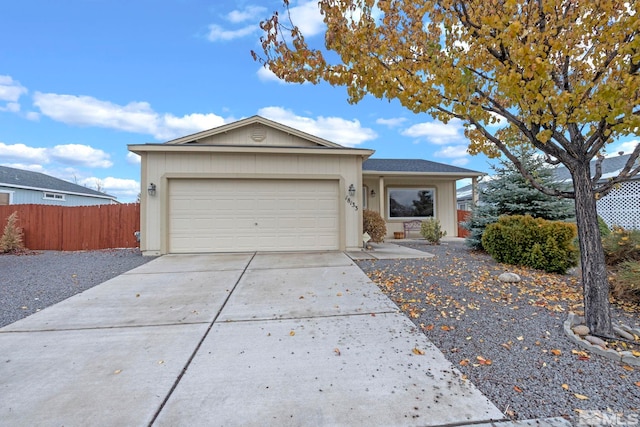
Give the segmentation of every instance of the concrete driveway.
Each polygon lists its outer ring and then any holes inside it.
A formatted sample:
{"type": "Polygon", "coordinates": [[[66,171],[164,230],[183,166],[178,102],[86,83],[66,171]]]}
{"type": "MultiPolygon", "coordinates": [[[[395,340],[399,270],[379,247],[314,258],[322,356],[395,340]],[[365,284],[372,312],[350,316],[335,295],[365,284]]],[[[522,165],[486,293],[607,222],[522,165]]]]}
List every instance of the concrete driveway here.
{"type": "Polygon", "coordinates": [[[264,426],[339,426],[458,425],[503,419],[502,413],[468,382],[344,253],[261,253],[164,256],[24,319],[0,329],[0,424],[4,426],[264,426]]]}

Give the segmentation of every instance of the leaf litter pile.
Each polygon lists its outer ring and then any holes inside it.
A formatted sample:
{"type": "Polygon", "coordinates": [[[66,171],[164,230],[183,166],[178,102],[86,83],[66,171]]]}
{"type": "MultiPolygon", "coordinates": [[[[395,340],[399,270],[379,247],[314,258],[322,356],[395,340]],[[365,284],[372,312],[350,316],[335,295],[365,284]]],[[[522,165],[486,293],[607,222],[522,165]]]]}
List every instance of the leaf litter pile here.
{"type": "MultiPolygon", "coordinates": [[[[519,420],[546,417],[564,417],[575,422],[581,411],[591,410],[610,411],[623,415],[640,414],[640,368],[623,364],[589,352],[570,341],[562,329],[569,311],[583,314],[582,291],[576,275],[558,275],[496,263],[489,255],[469,250],[462,242],[447,242],[435,246],[419,240],[405,245],[434,254],[434,258],[420,259],[361,261],[357,264],[473,384],[478,387],[508,418],[519,420]],[[501,283],[496,277],[505,271],[514,272],[523,279],[517,283],[501,283]]],[[[612,313],[615,325],[623,323],[635,328],[640,327],[640,306],[612,300],[612,313]]],[[[610,343],[611,348],[637,352],[640,348],[631,343],[620,341],[610,343]]]]}

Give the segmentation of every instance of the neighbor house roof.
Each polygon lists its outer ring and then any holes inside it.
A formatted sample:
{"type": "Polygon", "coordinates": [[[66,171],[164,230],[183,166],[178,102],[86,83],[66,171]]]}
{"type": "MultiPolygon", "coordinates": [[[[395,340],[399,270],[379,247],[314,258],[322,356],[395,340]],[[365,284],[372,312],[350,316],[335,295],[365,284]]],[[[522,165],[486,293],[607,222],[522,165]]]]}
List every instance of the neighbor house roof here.
{"type": "Polygon", "coordinates": [[[48,191],[99,198],[115,200],[114,196],[50,176],[42,173],[19,169],[4,166],[0,166],[0,186],[41,191],[48,191]]]}
{"type": "Polygon", "coordinates": [[[393,173],[416,174],[439,175],[451,175],[469,177],[480,176],[485,175],[485,173],[431,161],[420,159],[392,159],[370,158],[363,162],[362,168],[364,173],[388,172],[393,173]]]}
{"type": "MultiPolygon", "coordinates": [[[[617,176],[624,167],[631,154],[624,155],[620,155],[613,157],[607,157],[602,160],[602,174],[601,179],[606,179],[617,176]]],[[[563,166],[560,166],[554,171],[559,180],[567,181],[571,180],[571,176],[567,168],[563,166]]],[[[595,172],[595,168],[597,160],[593,160],[590,162],[591,174],[593,176],[595,172]]],[[[636,160],[637,165],[640,160],[636,160]]],[[[639,176],[635,178],[640,178],[639,176]]]]}

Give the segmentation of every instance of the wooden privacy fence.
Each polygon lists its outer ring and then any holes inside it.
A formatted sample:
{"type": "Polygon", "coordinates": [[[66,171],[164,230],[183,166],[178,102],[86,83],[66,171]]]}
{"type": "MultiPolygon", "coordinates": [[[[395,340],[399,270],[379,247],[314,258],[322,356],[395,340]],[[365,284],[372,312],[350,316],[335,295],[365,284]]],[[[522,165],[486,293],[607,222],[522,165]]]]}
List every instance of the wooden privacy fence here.
{"type": "Polygon", "coordinates": [[[7,219],[13,212],[17,212],[18,218],[18,224],[23,230],[25,247],[34,250],[57,250],[64,251],[91,250],[115,248],[134,248],[139,245],[134,233],[140,229],[140,204],[120,204],[72,207],[47,205],[14,205],[0,206],[0,235],[6,225],[7,219]]]}
{"type": "Polygon", "coordinates": [[[457,210],[457,215],[458,233],[458,237],[463,237],[465,238],[470,234],[468,230],[467,230],[461,226],[461,223],[466,221],[471,214],[471,211],[461,210],[457,210]]]}

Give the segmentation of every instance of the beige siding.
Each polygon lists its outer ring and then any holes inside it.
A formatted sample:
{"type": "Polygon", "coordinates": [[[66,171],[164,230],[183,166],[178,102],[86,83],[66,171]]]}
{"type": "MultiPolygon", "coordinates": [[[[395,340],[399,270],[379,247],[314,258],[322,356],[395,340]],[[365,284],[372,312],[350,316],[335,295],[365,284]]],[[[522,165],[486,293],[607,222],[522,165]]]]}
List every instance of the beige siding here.
{"type": "MultiPolygon", "coordinates": [[[[387,223],[387,237],[392,239],[394,231],[403,231],[403,220],[389,220],[387,213],[387,189],[390,187],[426,187],[435,189],[436,218],[440,220],[442,230],[446,231],[448,236],[457,236],[457,220],[455,190],[455,180],[449,180],[433,178],[407,177],[385,177],[383,190],[380,189],[380,181],[378,177],[372,178],[366,176],[363,182],[368,188],[369,192],[373,189],[376,193],[375,197],[368,196],[368,208],[380,213],[387,223]],[[381,212],[380,206],[381,196],[384,207],[381,212]]],[[[420,235],[416,231],[410,237],[417,237],[420,235]]]]}
{"type": "Polygon", "coordinates": [[[141,226],[143,233],[141,248],[145,254],[160,254],[168,252],[169,232],[168,214],[169,210],[168,187],[169,180],[176,178],[221,179],[256,179],[333,180],[338,183],[338,203],[340,234],[339,250],[361,248],[361,203],[357,202],[355,206],[349,205],[345,199],[348,186],[352,183],[357,190],[356,201],[361,200],[361,166],[362,158],[358,156],[327,155],[234,153],[179,153],[147,152],[143,166],[142,184],[145,189],[151,181],[157,185],[157,196],[143,195],[145,207],[141,226]]]}
{"type": "Polygon", "coordinates": [[[199,139],[196,143],[201,144],[225,145],[232,146],[284,146],[299,147],[318,147],[315,143],[270,127],[259,124],[243,127],[225,133],[213,135],[199,139]]]}

